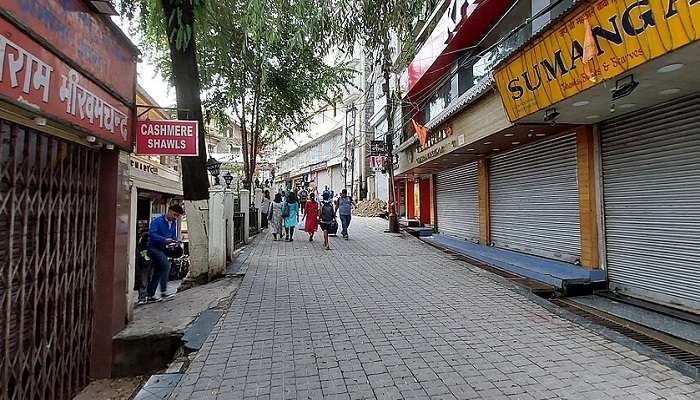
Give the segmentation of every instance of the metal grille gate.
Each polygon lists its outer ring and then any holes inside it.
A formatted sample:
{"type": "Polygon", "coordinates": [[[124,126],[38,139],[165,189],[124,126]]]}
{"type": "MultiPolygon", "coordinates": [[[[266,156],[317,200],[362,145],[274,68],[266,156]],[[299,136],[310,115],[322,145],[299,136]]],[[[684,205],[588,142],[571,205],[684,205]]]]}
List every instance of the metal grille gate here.
{"type": "Polygon", "coordinates": [[[95,267],[95,242],[99,160],[96,151],[0,119],[0,243],[0,398],[13,400],[24,399],[70,399],[88,383],[89,361],[92,326],[95,267]]]}

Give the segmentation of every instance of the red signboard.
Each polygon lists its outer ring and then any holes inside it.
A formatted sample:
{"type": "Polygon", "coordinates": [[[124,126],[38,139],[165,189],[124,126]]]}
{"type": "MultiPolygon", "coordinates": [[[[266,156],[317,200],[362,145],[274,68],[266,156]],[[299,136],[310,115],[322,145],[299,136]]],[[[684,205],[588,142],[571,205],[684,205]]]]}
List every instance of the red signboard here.
{"type": "Polygon", "coordinates": [[[503,14],[505,7],[511,4],[513,0],[450,0],[448,7],[406,70],[406,75],[402,77],[401,87],[404,95],[408,94],[412,100],[417,100],[431,93],[427,88],[433,83],[450,72],[448,67],[453,60],[466,53],[464,50],[477,43],[495,20],[503,14]]]}
{"type": "Polygon", "coordinates": [[[134,99],[136,70],[135,49],[129,47],[126,37],[114,31],[102,18],[91,11],[84,0],[2,0],[2,8],[11,14],[25,26],[52,45],[99,80],[130,102],[134,99]]]}
{"type": "Polygon", "coordinates": [[[126,149],[130,149],[130,123],[131,109],[69,66],[29,37],[5,19],[0,18],[0,97],[68,125],[74,125],[83,129],[88,133],[126,149]]]}
{"type": "Polygon", "coordinates": [[[170,120],[143,120],[136,123],[136,154],[141,155],[165,155],[196,156],[199,154],[198,143],[198,121],[170,120]]]}

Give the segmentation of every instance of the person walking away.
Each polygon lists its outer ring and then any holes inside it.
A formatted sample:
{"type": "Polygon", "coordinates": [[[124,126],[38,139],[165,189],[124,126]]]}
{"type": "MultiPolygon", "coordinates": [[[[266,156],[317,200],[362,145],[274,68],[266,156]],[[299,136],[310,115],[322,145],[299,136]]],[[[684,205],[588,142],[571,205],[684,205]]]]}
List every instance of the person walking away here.
{"type": "Polygon", "coordinates": [[[330,193],[326,191],[323,195],[323,200],[321,204],[320,211],[320,226],[324,233],[324,247],[326,250],[330,250],[329,236],[329,232],[333,223],[334,223],[335,219],[336,210],[333,205],[332,201],[330,197],[330,193]]]}
{"type": "Polygon", "coordinates": [[[148,285],[153,273],[153,264],[148,254],[148,240],[149,236],[147,232],[143,232],[140,237],[136,249],[136,260],[135,265],[136,269],[135,274],[135,287],[134,289],[138,291],[138,298],[136,305],[141,305],[147,303],[148,285]]]}
{"type": "Polygon", "coordinates": [[[281,240],[283,233],[283,221],[282,214],[283,202],[281,193],[276,193],[273,201],[270,205],[267,218],[268,218],[270,231],[273,236],[273,241],[278,241],[278,235],[281,240]]]}
{"type": "Polygon", "coordinates": [[[347,241],[349,237],[348,232],[348,228],[350,224],[351,218],[352,209],[354,205],[352,198],[347,194],[347,189],[342,189],[340,196],[337,200],[337,210],[340,217],[342,227],[341,234],[347,241]]]}
{"type": "Polygon", "coordinates": [[[261,214],[261,229],[264,229],[268,227],[268,214],[270,210],[271,203],[269,190],[265,190],[260,204],[261,214]]]}
{"type": "Polygon", "coordinates": [[[293,191],[288,194],[287,200],[284,204],[282,216],[283,216],[286,235],[285,241],[293,242],[293,237],[294,231],[299,219],[299,205],[298,200],[296,195],[293,191]]]}
{"type": "Polygon", "coordinates": [[[305,207],[303,221],[305,221],[304,230],[308,233],[309,237],[309,241],[312,242],[315,233],[318,229],[318,218],[319,206],[318,202],[316,202],[314,194],[310,192],[308,201],[305,202],[305,207]]]}
{"type": "Polygon", "coordinates": [[[184,210],[180,204],[174,204],[169,207],[166,214],[157,216],[151,223],[149,230],[148,249],[147,254],[153,260],[154,266],[154,272],[152,278],[149,283],[147,293],[148,297],[148,301],[157,301],[155,294],[157,288],[160,284],[161,295],[161,299],[168,298],[167,291],[167,287],[169,279],[170,263],[166,254],[166,247],[177,241],[177,219],[184,214],[184,210]]]}
{"type": "Polygon", "coordinates": [[[300,211],[303,215],[305,212],[305,206],[308,199],[308,195],[309,195],[308,191],[304,188],[302,188],[299,192],[300,211]]]}

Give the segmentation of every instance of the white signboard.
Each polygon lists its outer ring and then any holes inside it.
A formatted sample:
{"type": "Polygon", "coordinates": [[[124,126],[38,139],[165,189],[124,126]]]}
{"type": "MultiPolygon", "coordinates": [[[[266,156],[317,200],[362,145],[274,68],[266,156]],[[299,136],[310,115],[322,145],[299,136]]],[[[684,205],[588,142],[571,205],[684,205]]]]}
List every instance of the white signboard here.
{"type": "Polygon", "coordinates": [[[373,171],[378,172],[384,170],[385,160],[386,162],[386,156],[370,156],[370,166],[373,171]]]}

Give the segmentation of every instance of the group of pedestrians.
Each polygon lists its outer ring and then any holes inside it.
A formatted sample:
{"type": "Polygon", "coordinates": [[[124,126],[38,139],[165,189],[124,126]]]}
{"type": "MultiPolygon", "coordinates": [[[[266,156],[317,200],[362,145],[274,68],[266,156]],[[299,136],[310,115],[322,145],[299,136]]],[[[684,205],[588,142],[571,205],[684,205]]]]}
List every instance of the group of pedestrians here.
{"type": "Polygon", "coordinates": [[[349,239],[348,229],[354,204],[346,189],[342,190],[340,196],[334,201],[331,191],[326,188],[321,196],[320,202],[316,197],[315,193],[303,189],[286,192],[282,191],[275,194],[274,199],[270,201],[270,190],[265,191],[261,205],[265,219],[273,237],[273,241],[293,241],[295,229],[301,220],[303,224],[303,229],[308,235],[308,240],[313,243],[315,234],[320,228],[324,233],[324,249],[330,250],[329,235],[336,234],[338,227],[336,215],[340,217],[342,228],[341,234],[344,239],[349,239]]]}

